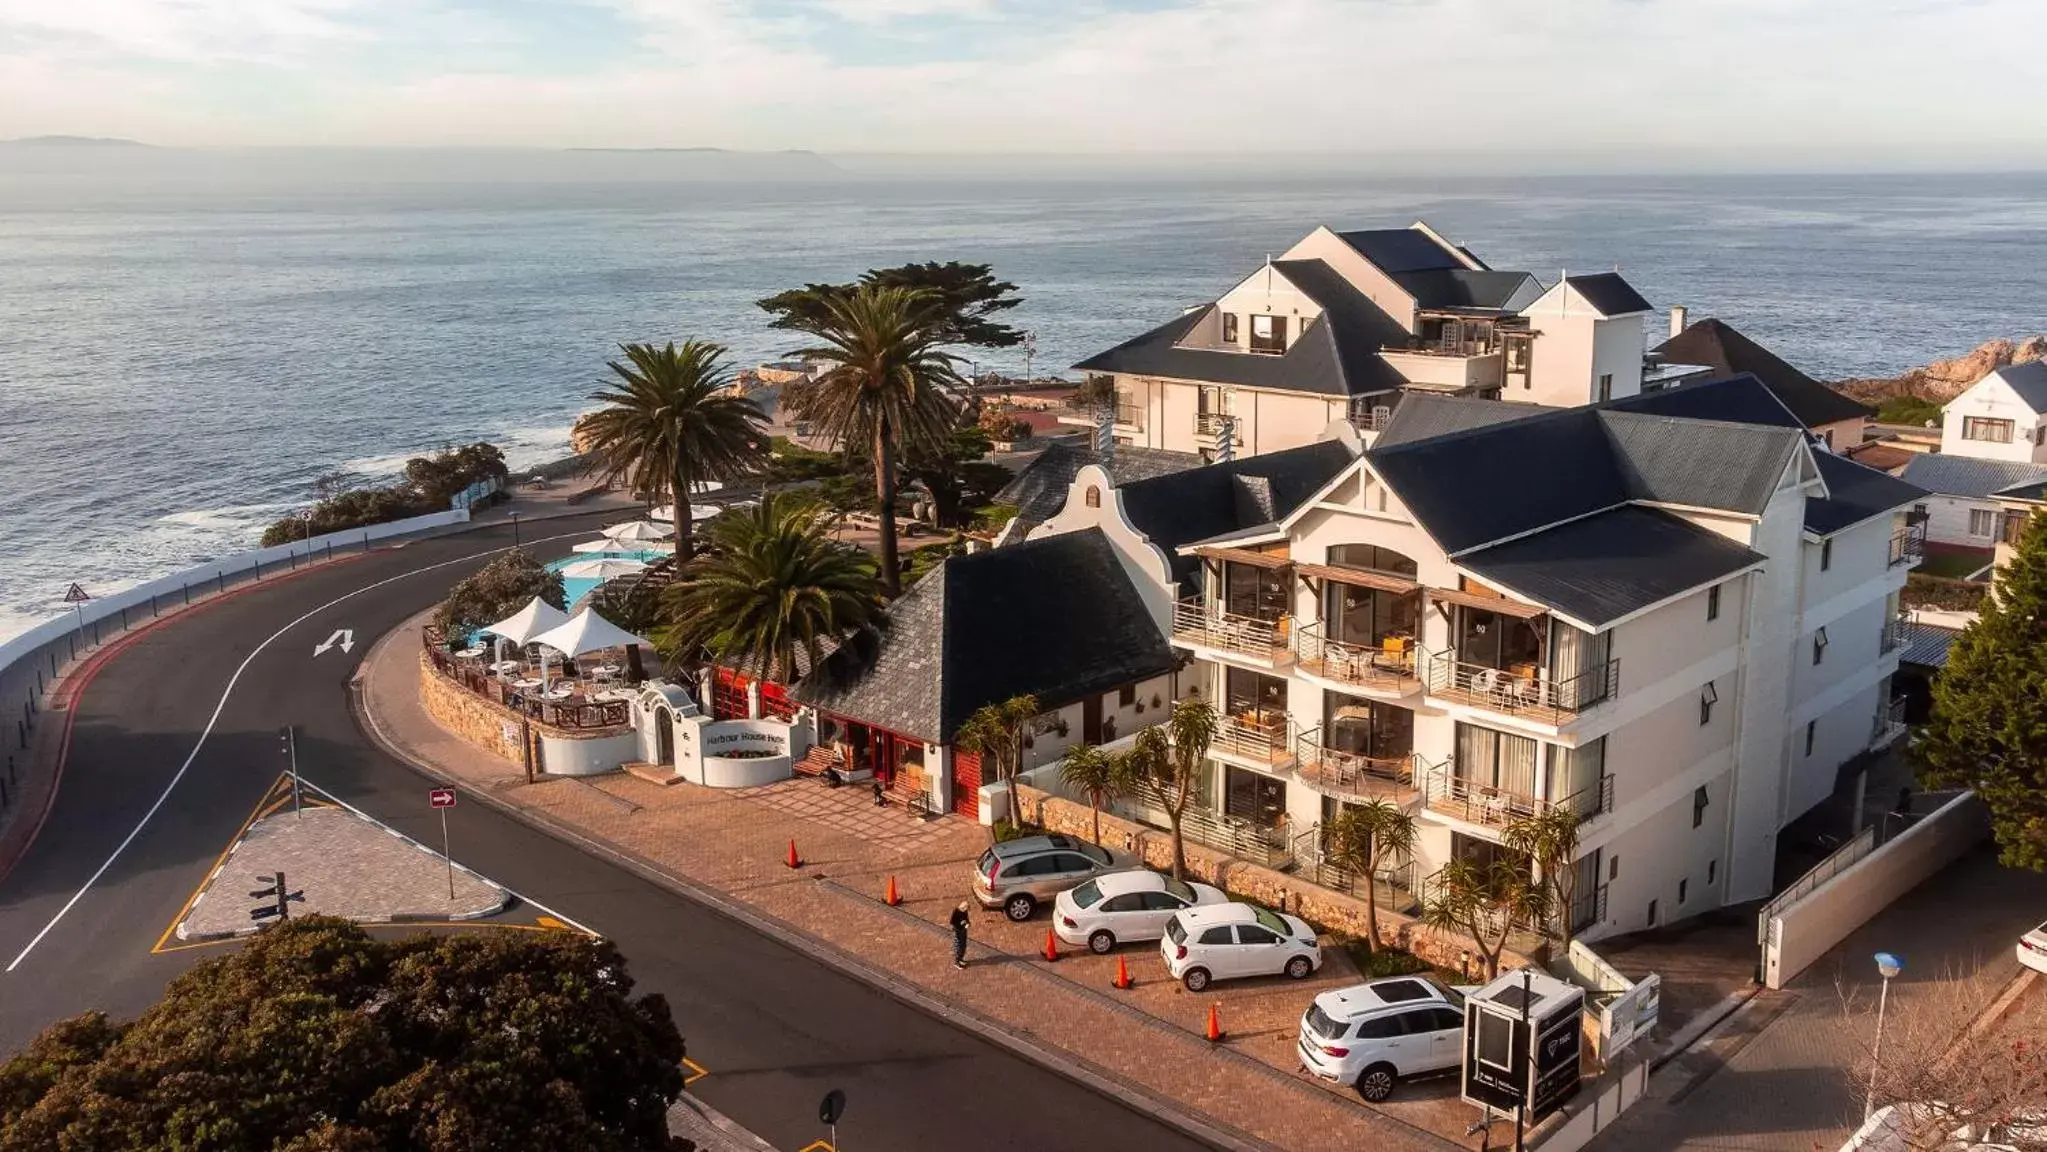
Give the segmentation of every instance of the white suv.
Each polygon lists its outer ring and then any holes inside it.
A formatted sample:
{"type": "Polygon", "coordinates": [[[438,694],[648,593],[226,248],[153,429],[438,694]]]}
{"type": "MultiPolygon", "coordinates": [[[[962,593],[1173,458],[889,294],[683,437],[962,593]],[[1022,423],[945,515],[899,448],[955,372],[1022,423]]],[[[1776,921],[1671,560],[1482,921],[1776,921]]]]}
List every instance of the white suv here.
{"type": "Polygon", "coordinates": [[[1464,990],[1445,989],[1422,977],[1389,977],[1319,995],[1301,1020],[1298,1052],[1305,1069],[1321,1079],[1354,1085],[1363,1098],[1374,1103],[1388,1098],[1400,1078],[1456,1068],[1463,1062],[1464,990]]]}
{"type": "Polygon", "coordinates": [[[1198,906],[1175,914],[1167,923],[1160,947],[1169,973],[1191,992],[1202,992],[1213,980],[1282,974],[1302,980],[1320,967],[1323,957],[1313,929],[1299,918],[1244,903],[1228,903],[1210,906],[1198,906]]]}

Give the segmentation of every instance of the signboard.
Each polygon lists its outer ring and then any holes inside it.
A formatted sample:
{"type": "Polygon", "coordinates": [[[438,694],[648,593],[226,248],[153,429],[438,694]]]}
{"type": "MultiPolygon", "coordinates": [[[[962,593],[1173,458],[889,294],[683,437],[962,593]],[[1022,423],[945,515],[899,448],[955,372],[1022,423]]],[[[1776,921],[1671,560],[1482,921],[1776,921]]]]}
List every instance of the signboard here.
{"type": "Polygon", "coordinates": [[[78,583],[73,582],[69,587],[63,598],[63,602],[70,604],[80,604],[91,599],[78,583]]]}
{"type": "Polygon", "coordinates": [[[1537,970],[1505,973],[1466,1000],[1462,1096],[1469,1102],[1509,1113],[1526,1106],[1527,1123],[1536,1123],[1570,1099],[1579,1087],[1584,990],[1537,970]]]}
{"type": "Polygon", "coordinates": [[[1602,1024],[1606,1032],[1601,1053],[1603,1059],[1610,1060],[1637,1040],[1648,1037],[1656,1027],[1660,1013],[1660,977],[1652,972],[1605,1007],[1602,1024]]]}
{"type": "Polygon", "coordinates": [[[456,806],[457,799],[455,790],[451,788],[438,788],[430,790],[430,807],[434,809],[444,809],[456,806]]]}

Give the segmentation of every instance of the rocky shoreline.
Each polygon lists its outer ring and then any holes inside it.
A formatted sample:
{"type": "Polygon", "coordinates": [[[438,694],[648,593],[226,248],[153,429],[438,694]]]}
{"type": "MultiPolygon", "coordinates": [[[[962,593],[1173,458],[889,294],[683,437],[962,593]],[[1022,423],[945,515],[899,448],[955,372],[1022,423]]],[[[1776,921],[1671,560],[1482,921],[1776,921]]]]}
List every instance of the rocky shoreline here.
{"type": "Polygon", "coordinates": [[[2014,364],[2047,359],[2047,335],[2035,335],[2018,340],[1998,339],[1989,341],[1958,357],[1936,361],[1894,377],[1849,379],[1828,382],[1828,386],[1856,400],[1872,404],[1899,397],[1913,397],[1944,405],[1993,370],[2014,364]]]}

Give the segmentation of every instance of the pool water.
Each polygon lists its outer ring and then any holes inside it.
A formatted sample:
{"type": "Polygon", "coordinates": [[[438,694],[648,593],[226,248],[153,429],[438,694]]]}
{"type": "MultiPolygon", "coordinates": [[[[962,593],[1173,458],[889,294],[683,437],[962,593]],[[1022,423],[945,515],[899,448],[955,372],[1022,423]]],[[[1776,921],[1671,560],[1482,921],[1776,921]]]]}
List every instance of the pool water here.
{"type": "MultiPolygon", "coordinates": [[[[667,552],[638,550],[622,545],[618,550],[599,553],[577,553],[569,557],[549,562],[546,566],[549,570],[559,572],[571,565],[582,561],[603,558],[633,559],[651,564],[668,556],[667,552]]],[[[563,580],[566,604],[572,612],[580,601],[604,582],[595,578],[565,576],[563,580]]]]}

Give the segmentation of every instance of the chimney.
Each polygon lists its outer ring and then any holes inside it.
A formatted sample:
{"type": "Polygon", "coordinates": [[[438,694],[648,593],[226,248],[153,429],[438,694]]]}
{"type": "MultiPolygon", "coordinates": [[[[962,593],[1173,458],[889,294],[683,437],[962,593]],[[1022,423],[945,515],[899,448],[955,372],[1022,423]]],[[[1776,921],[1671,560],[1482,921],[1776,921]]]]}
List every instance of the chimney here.
{"type": "Polygon", "coordinates": [[[1669,336],[1674,338],[1682,333],[1687,325],[1688,309],[1684,306],[1680,305],[1671,307],[1669,311],[1669,336]]]}

